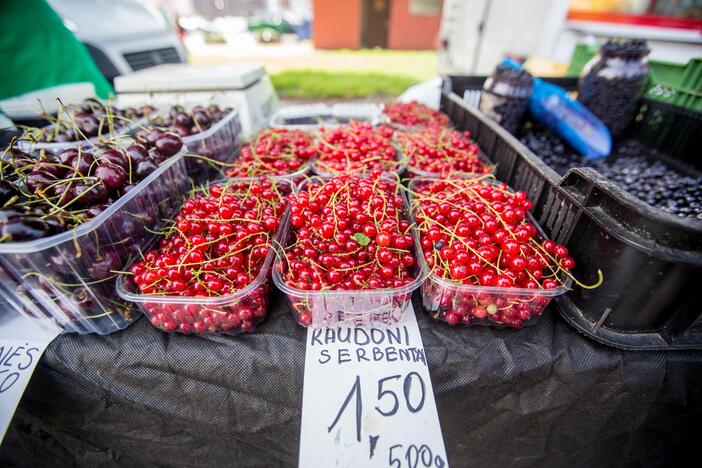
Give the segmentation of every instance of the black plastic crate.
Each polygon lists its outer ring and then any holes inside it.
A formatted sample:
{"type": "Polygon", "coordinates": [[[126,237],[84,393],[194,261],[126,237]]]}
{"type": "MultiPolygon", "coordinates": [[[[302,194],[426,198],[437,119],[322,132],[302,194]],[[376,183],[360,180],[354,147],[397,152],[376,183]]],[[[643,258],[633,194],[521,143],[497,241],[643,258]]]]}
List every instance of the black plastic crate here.
{"type": "MultiPolygon", "coordinates": [[[[487,156],[497,165],[496,177],[517,189],[525,191],[534,202],[534,216],[554,241],[566,243],[576,263],[574,275],[585,282],[595,281],[598,268],[604,273],[604,283],[594,291],[577,288],[555,301],[564,318],[581,332],[605,344],[628,349],[661,349],[702,348],[702,292],[694,291],[702,282],[702,223],[663,212],[638,199],[590,168],[572,169],[562,178],[506,130],[465,103],[461,97],[469,85],[476,86],[484,77],[453,77],[445,81],[441,101],[442,110],[450,116],[457,128],[470,131],[487,156]]],[[[665,135],[658,135],[659,141],[673,145],[687,136],[673,133],[697,125],[676,114],[678,125],[668,127],[665,135]]],[[[629,135],[646,134],[638,128],[646,118],[634,123],[629,135]]],[[[562,79],[558,84],[573,89],[576,80],[562,79]]],[[[668,146],[658,146],[660,150],[670,154],[668,146]]],[[[665,114],[661,120],[672,118],[665,114]]]]}

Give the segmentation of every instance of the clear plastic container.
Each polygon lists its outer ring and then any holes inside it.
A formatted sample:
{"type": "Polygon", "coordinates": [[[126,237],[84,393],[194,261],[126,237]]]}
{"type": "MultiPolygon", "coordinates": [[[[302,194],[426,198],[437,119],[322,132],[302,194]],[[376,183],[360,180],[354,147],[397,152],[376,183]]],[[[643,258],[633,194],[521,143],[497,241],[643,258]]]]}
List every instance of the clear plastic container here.
{"type": "Polygon", "coordinates": [[[115,292],[116,273],[125,267],[126,260],[145,246],[152,235],[146,229],[158,229],[162,220],[172,216],[174,207],[169,202],[187,192],[189,184],[182,152],[168,160],[98,216],[72,230],[48,237],[26,242],[0,243],[0,294],[21,313],[31,318],[53,320],[67,332],[107,334],[126,327],[140,315],[127,303],[122,301],[115,292]]]}
{"type": "MultiPolygon", "coordinates": [[[[448,174],[429,172],[413,167],[410,163],[409,157],[406,156],[402,150],[401,145],[394,139],[394,144],[400,154],[401,159],[407,163],[405,165],[408,178],[415,178],[419,177],[428,178],[443,178],[449,175],[467,176],[476,175],[483,175],[487,173],[474,173],[456,172],[448,174]]],[[[494,174],[496,171],[496,165],[489,161],[481,149],[478,149],[478,157],[482,162],[490,167],[490,171],[486,174],[494,174]]]]}
{"type": "MultiPolygon", "coordinates": [[[[82,145],[83,147],[96,146],[99,142],[111,139],[113,140],[120,137],[129,135],[141,126],[143,126],[149,117],[147,116],[127,125],[121,126],[114,124],[113,132],[107,132],[98,136],[86,139],[82,139],[77,141],[61,142],[55,142],[51,143],[45,142],[33,142],[25,140],[19,140],[14,144],[18,149],[26,153],[38,152],[42,150],[54,154],[58,154],[69,148],[76,148],[82,145]]],[[[43,128],[51,127],[50,125],[43,128]]]]}
{"type": "Polygon", "coordinates": [[[353,121],[358,121],[376,124],[381,116],[382,107],[378,104],[370,103],[342,103],[330,105],[319,103],[285,107],[277,111],[270,120],[270,127],[304,130],[312,131],[321,127],[332,128],[353,121]]]}
{"type": "MultiPolygon", "coordinates": [[[[424,308],[434,319],[454,324],[517,328],[534,324],[554,297],[564,294],[570,287],[572,281],[568,278],[565,284],[553,289],[503,288],[459,284],[443,278],[431,271],[427,265],[419,239],[419,234],[416,230],[415,243],[419,251],[418,258],[428,275],[427,279],[422,285],[422,303],[424,308]],[[519,320],[519,323],[503,321],[503,317],[519,320]]],[[[409,183],[408,202],[412,206],[412,194],[419,183],[434,180],[429,178],[416,178],[409,183]]],[[[536,227],[539,234],[543,239],[547,238],[542,229],[529,213],[528,219],[536,227]]],[[[413,222],[415,213],[411,213],[413,222]]]]}
{"type": "MultiPolygon", "coordinates": [[[[155,327],[167,332],[178,332],[188,334],[220,334],[233,335],[251,331],[267,316],[270,287],[270,270],[275,254],[275,249],[271,248],[256,278],[244,288],[230,294],[214,297],[173,296],[153,294],[142,294],[129,275],[120,274],[117,280],[116,287],[117,294],[126,301],[137,304],[141,311],[155,327]],[[198,328],[204,325],[203,329],[198,328]]],[[[286,209],[272,244],[280,243],[288,216],[286,209]]],[[[292,192],[292,185],[290,181],[280,180],[275,182],[279,190],[288,193],[292,192]]],[[[253,180],[250,178],[234,178],[227,181],[213,182],[222,184],[232,182],[253,180]]],[[[129,270],[140,257],[133,257],[125,271],[129,270]]],[[[144,252],[154,246],[155,239],[144,252]]]]}
{"type": "MultiPolygon", "coordinates": [[[[401,320],[411,301],[412,293],[421,286],[424,276],[424,267],[420,264],[416,265],[416,278],[409,284],[402,287],[376,290],[357,290],[313,291],[298,289],[287,284],[281,275],[283,271],[282,259],[280,254],[273,267],[273,280],[277,288],[285,294],[292,314],[300,324],[299,315],[304,312],[308,312],[312,318],[309,327],[314,328],[332,327],[339,325],[348,325],[364,327],[380,324],[394,324],[401,320]]],[[[286,247],[292,236],[291,226],[288,221],[282,234],[283,243],[286,247]]],[[[416,241],[413,247],[413,255],[420,255],[416,241]]],[[[304,181],[297,190],[302,189],[309,181],[304,181]]],[[[413,230],[413,237],[417,238],[413,230]]]]}
{"type": "MultiPolygon", "coordinates": [[[[255,175],[250,177],[253,178],[264,177],[273,180],[287,180],[292,181],[293,185],[295,186],[301,182],[304,178],[312,173],[312,160],[308,160],[296,171],[288,174],[280,175],[255,175]]],[[[233,164],[240,157],[241,151],[245,146],[255,140],[255,136],[247,141],[243,141],[239,146],[239,149],[232,161],[233,164]]],[[[297,130],[297,128],[289,127],[277,127],[280,128],[285,128],[291,130],[297,130]]],[[[316,145],[316,133],[310,132],[314,135],[315,139],[313,141],[316,145]]],[[[309,131],[311,130],[301,129],[303,131],[309,131]]]]}
{"type": "MultiPolygon", "coordinates": [[[[395,170],[388,172],[389,171],[384,171],[385,174],[393,174],[400,175],[404,172],[407,167],[407,161],[397,145],[393,141],[393,146],[396,151],[396,160],[397,162],[395,170]]],[[[339,173],[333,173],[327,172],[319,168],[318,163],[318,157],[315,157],[310,164],[312,172],[317,175],[323,178],[328,178],[333,177],[339,173]]],[[[353,173],[361,173],[364,171],[353,171],[353,173]]]]}
{"type": "Polygon", "coordinates": [[[263,176],[241,177],[236,177],[240,179],[249,178],[253,179],[260,178],[267,178],[273,181],[290,181],[294,185],[296,185],[303,181],[306,177],[312,174],[312,164],[313,163],[309,162],[303,165],[300,169],[294,172],[288,174],[272,176],[268,175],[263,176]]]}
{"type": "Polygon", "coordinates": [[[395,122],[392,122],[391,118],[385,113],[385,104],[381,108],[381,114],[377,122],[379,124],[383,124],[402,132],[408,132],[425,130],[430,127],[453,128],[453,124],[449,121],[444,125],[438,123],[421,125],[407,125],[395,122]]]}
{"type": "MultiPolygon", "coordinates": [[[[242,128],[240,116],[238,109],[234,108],[225,116],[208,129],[202,132],[182,138],[183,142],[189,153],[197,154],[221,163],[230,163],[238,153],[242,128]]],[[[223,166],[193,157],[186,156],[188,174],[198,183],[223,177],[223,166]]],[[[153,116],[163,115],[167,111],[162,108],[151,115],[137,126],[131,128],[131,135],[140,128],[148,125],[153,116]]]]}

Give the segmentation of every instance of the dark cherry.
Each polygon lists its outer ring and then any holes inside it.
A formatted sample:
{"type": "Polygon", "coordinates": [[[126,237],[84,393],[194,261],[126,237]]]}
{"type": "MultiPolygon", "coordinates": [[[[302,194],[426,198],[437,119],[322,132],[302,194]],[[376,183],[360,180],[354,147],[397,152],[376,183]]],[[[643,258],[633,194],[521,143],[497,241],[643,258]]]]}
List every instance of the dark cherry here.
{"type": "Polygon", "coordinates": [[[162,137],[164,133],[164,132],[158,129],[154,129],[146,135],[146,141],[148,142],[149,146],[151,146],[155,145],[156,141],[162,137]]]}
{"type": "Polygon", "coordinates": [[[109,198],[109,194],[107,188],[101,183],[96,183],[99,179],[92,178],[86,183],[80,182],[75,185],[75,192],[77,200],[75,202],[76,205],[86,207],[96,204],[101,204],[106,202],[109,198]]]}
{"type": "Polygon", "coordinates": [[[133,144],[127,148],[126,153],[129,158],[132,162],[132,164],[137,165],[141,162],[149,159],[149,154],[144,145],[138,144],[133,144]]]}
{"type": "Polygon", "coordinates": [[[50,226],[40,218],[32,217],[23,217],[8,222],[2,225],[0,229],[3,238],[13,241],[27,241],[41,238],[51,234],[52,230],[50,226]]]}
{"type": "Polygon", "coordinates": [[[71,160],[69,164],[73,169],[82,175],[85,176],[89,175],[92,166],[95,161],[95,159],[92,153],[80,152],[80,154],[71,160]]]}
{"type": "Polygon", "coordinates": [[[177,125],[181,125],[187,127],[189,127],[193,125],[193,121],[187,113],[183,112],[179,112],[175,117],[175,122],[177,125]]]}
{"type": "Polygon", "coordinates": [[[0,180],[0,205],[5,206],[14,196],[20,196],[20,193],[16,186],[10,182],[6,180],[0,180]]]}
{"type": "Polygon", "coordinates": [[[114,149],[109,148],[102,151],[99,156],[100,160],[106,161],[125,170],[129,170],[129,159],[127,155],[121,151],[114,149]]]}
{"type": "Polygon", "coordinates": [[[58,179],[53,174],[40,170],[34,170],[29,174],[28,174],[24,180],[27,188],[32,192],[36,193],[42,191],[47,188],[50,184],[54,183],[58,179]]]}
{"type": "Polygon", "coordinates": [[[59,154],[59,162],[64,165],[70,165],[73,160],[79,155],[79,150],[76,148],[70,148],[63,151],[59,154]]]}
{"type": "Polygon", "coordinates": [[[158,168],[158,165],[154,161],[149,158],[141,161],[136,165],[135,173],[138,179],[142,179],[146,177],[158,168]]]}
{"type": "Polygon", "coordinates": [[[121,167],[110,163],[103,163],[97,165],[94,170],[94,175],[102,181],[107,190],[113,192],[123,188],[127,179],[127,174],[121,167]]]}
{"type": "MultiPolygon", "coordinates": [[[[100,132],[100,124],[99,120],[92,116],[86,116],[82,117],[76,118],[76,123],[83,135],[89,138],[97,136],[100,132]]],[[[103,128],[103,132],[107,129],[103,128]]]]}
{"type": "Polygon", "coordinates": [[[208,114],[203,110],[198,110],[193,112],[193,119],[194,123],[200,126],[205,126],[209,124],[210,120],[208,114]]]}
{"type": "Polygon", "coordinates": [[[175,125],[171,127],[172,131],[179,135],[181,137],[186,137],[192,135],[191,127],[187,127],[182,125],[175,125]]]}
{"type": "Polygon", "coordinates": [[[182,147],[182,141],[180,137],[172,133],[166,133],[155,142],[155,146],[161,154],[167,158],[172,156],[176,154],[182,147]]]}

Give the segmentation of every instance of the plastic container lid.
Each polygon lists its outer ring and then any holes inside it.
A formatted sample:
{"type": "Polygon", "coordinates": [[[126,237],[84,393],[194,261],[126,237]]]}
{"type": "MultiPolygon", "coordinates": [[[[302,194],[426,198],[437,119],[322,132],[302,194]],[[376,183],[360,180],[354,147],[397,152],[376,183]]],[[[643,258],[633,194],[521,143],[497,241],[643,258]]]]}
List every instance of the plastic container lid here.
{"type": "Polygon", "coordinates": [[[263,65],[259,63],[242,63],[229,65],[200,65],[176,64],[165,64],[115,78],[115,88],[117,92],[122,93],[181,92],[237,90],[243,90],[255,83],[266,74],[263,65]]]}
{"type": "Polygon", "coordinates": [[[56,114],[60,109],[61,105],[58,100],[59,99],[64,105],[75,104],[79,103],[89,98],[96,98],[95,86],[91,83],[85,82],[61,85],[30,92],[22,95],[6,99],[0,101],[0,109],[9,117],[15,120],[36,118],[38,111],[43,111],[49,114],[56,114]]]}

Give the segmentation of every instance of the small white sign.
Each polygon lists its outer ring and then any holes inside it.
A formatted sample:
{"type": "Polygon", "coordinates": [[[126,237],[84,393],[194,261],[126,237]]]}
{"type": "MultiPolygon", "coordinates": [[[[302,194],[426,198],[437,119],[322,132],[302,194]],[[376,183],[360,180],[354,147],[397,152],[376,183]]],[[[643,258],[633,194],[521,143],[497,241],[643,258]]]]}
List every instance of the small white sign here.
{"type": "Polygon", "coordinates": [[[7,312],[0,324],[0,441],[2,440],[12,419],[18,404],[31,377],[35,368],[48,344],[59,334],[59,330],[29,319],[13,312],[7,312]]]}
{"type": "Polygon", "coordinates": [[[308,330],[306,351],[299,464],[300,468],[323,467],[347,467],[442,468],[448,465],[425,353],[414,312],[410,305],[401,322],[393,325],[380,325],[369,328],[340,327],[308,330]]]}

